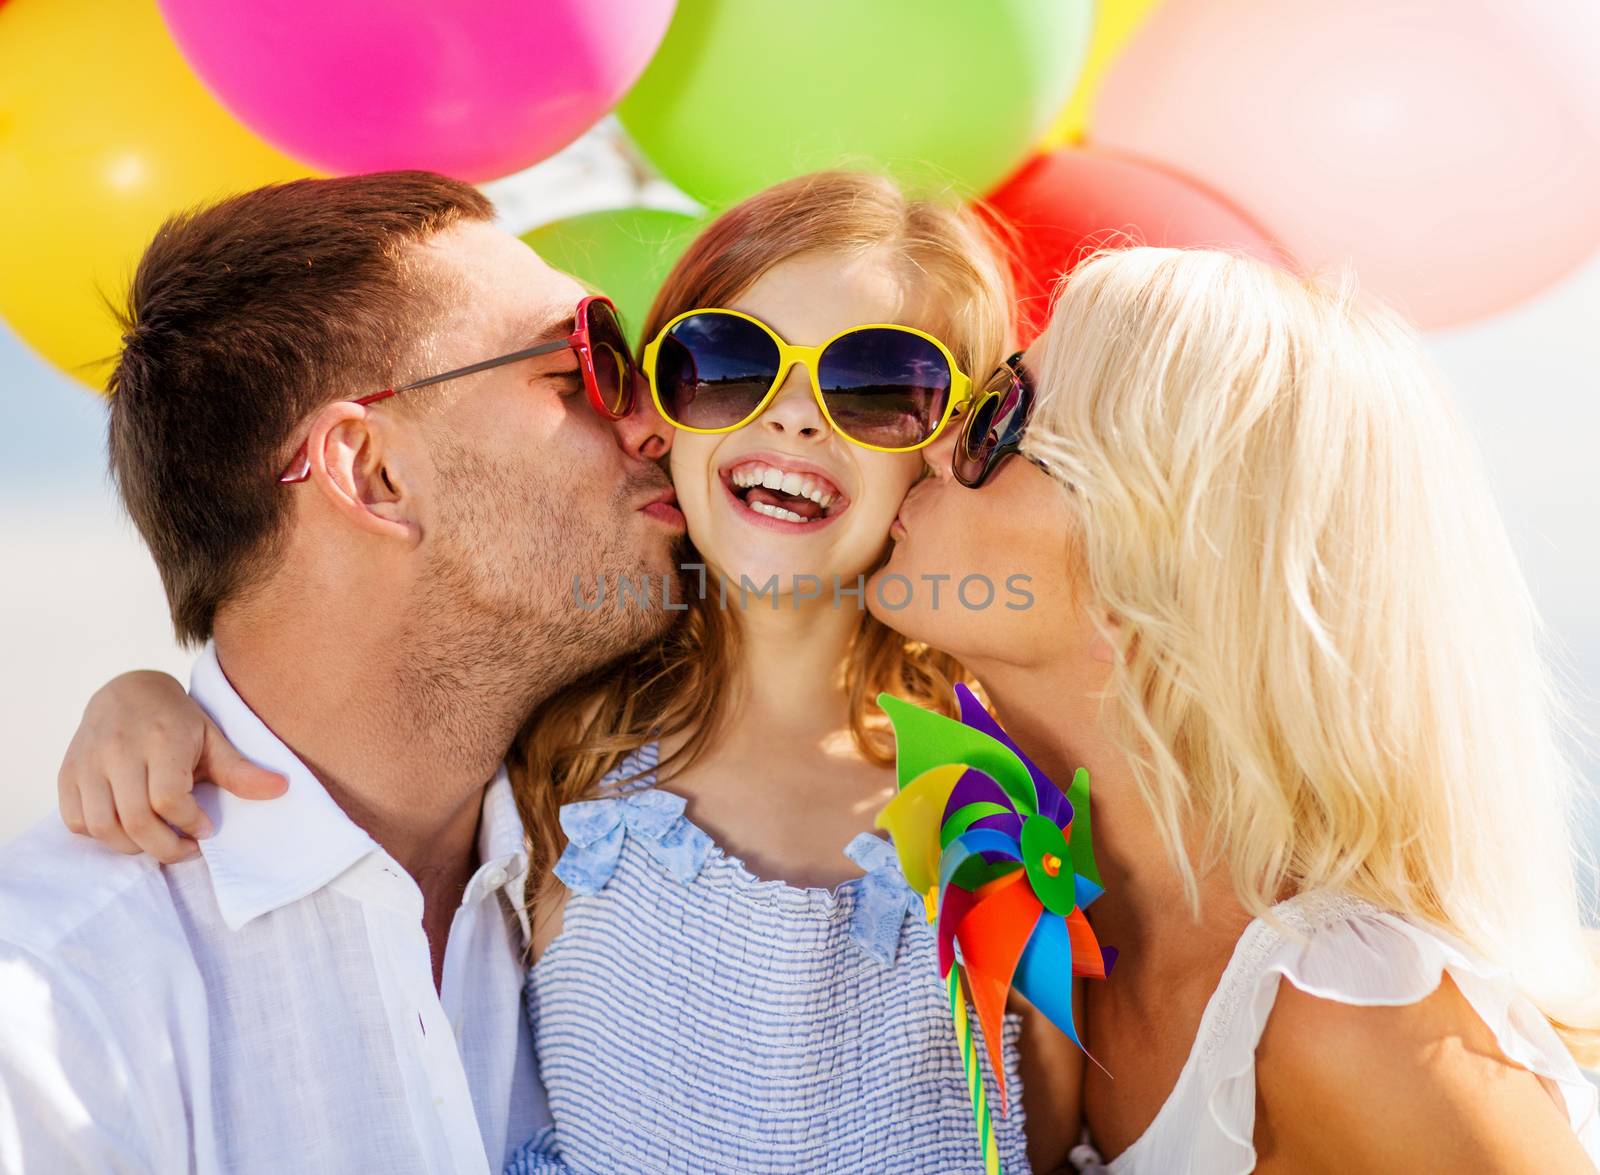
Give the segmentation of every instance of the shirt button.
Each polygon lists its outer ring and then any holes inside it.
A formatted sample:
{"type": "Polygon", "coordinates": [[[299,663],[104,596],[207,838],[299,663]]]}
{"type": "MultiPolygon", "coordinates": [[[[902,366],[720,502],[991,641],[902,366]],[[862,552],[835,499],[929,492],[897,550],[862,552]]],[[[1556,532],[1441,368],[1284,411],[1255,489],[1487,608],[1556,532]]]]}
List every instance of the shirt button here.
{"type": "Polygon", "coordinates": [[[484,881],[486,886],[491,889],[497,889],[504,885],[507,880],[507,876],[503,869],[498,868],[494,868],[485,875],[484,881]]]}

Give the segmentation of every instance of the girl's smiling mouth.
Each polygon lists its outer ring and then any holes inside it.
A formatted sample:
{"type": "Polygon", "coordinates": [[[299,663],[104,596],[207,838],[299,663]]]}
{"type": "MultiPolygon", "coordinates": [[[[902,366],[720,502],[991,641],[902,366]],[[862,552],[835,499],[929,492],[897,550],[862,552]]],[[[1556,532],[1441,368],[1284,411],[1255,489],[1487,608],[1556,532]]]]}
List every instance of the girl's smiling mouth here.
{"type": "Polygon", "coordinates": [[[814,530],[829,523],[849,508],[849,500],[833,479],[818,466],[786,455],[774,453],[754,453],[737,458],[719,470],[719,479],[740,515],[752,524],[785,531],[814,530]]]}

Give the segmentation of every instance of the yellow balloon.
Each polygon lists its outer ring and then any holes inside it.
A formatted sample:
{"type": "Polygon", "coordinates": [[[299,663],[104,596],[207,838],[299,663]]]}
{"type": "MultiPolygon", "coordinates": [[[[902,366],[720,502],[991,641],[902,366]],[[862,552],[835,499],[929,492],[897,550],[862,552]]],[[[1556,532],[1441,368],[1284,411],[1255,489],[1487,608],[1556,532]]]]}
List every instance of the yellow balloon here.
{"type": "Polygon", "coordinates": [[[312,174],[307,167],[271,148],[242,127],[196,79],[169,35],[154,0],[11,0],[0,5],[0,316],[50,361],[97,390],[104,387],[120,338],[106,301],[120,303],[141,252],[165,217],[182,208],[255,186],[312,174]]]}
{"type": "Polygon", "coordinates": [[[1161,0],[1098,0],[1088,56],[1071,99],[1039,144],[1043,152],[1083,140],[1091,105],[1105,71],[1158,5],[1161,0]]]}

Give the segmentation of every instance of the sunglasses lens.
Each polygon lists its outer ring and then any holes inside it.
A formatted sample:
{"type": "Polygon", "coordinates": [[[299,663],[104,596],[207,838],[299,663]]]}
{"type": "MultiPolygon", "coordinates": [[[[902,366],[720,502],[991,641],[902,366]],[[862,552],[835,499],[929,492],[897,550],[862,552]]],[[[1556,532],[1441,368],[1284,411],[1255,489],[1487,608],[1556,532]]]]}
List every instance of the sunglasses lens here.
{"type": "Polygon", "coordinates": [[[1000,399],[997,395],[987,393],[974,408],[962,427],[957,439],[953,455],[954,472],[963,484],[973,485],[980,479],[997,439],[991,428],[1000,399]]]}
{"type": "Polygon", "coordinates": [[[911,448],[929,439],[943,418],[952,385],[952,369],[942,352],[932,342],[910,332],[868,327],[848,333],[830,344],[821,356],[816,375],[830,414],[837,428],[852,440],[889,449],[911,448]]]}
{"type": "Polygon", "coordinates": [[[615,312],[604,302],[591,302],[587,310],[587,327],[596,388],[606,411],[619,419],[631,412],[635,382],[633,377],[634,365],[629,346],[615,312]]]}
{"type": "Polygon", "coordinates": [[[989,474],[997,449],[1020,436],[1022,387],[1016,376],[1007,367],[995,375],[965,421],[957,438],[952,459],[954,473],[962,484],[973,487],[982,483],[989,474]]]}
{"type": "Polygon", "coordinates": [[[704,313],[690,316],[673,326],[662,339],[655,358],[655,382],[662,410],[669,422],[682,427],[712,430],[734,427],[751,415],[771,388],[780,368],[778,344],[758,325],[731,314],[704,313]]]}

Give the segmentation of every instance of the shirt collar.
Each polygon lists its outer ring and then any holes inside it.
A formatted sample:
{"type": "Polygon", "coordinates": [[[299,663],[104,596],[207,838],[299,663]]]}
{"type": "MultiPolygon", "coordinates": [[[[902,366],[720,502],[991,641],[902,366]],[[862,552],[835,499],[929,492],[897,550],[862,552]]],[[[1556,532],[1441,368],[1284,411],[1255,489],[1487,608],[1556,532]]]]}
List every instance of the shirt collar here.
{"type": "Polygon", "coordinates": [[[503,764],[485,791],[478,836],[479,868],[470,882],[463,898],[463,904],[477,901],[497,890],[503,893],[520,925],[525,945],[531,937],[525,890],[528,868],[528,856],[525,830],[505,768],[503,764]]]}
{"type": "MultiPolygon", "coordinates": [[[[288,789],[281,797],[262,801],[245,800],[210,785],[197,788],[196,800],[212,819],[215,832],[198,843],[209,870],[220,913],[229,928],[236,931],[251,920],[318,891],[370,854],[384,852],[375,840],[348,817],[313,774],[243,701],[224,675],[213,643],[208,642],[191,673],[190,694],[244,757],[289,779],[288,789]]],[[[527,865],[523,828],[503,766],[486,789],[478,836],[480,864],[464,900],[476,900],[495,890],[502,890],[518,916],[525,937],[528,932],[523,896],[527,865]]]]}

